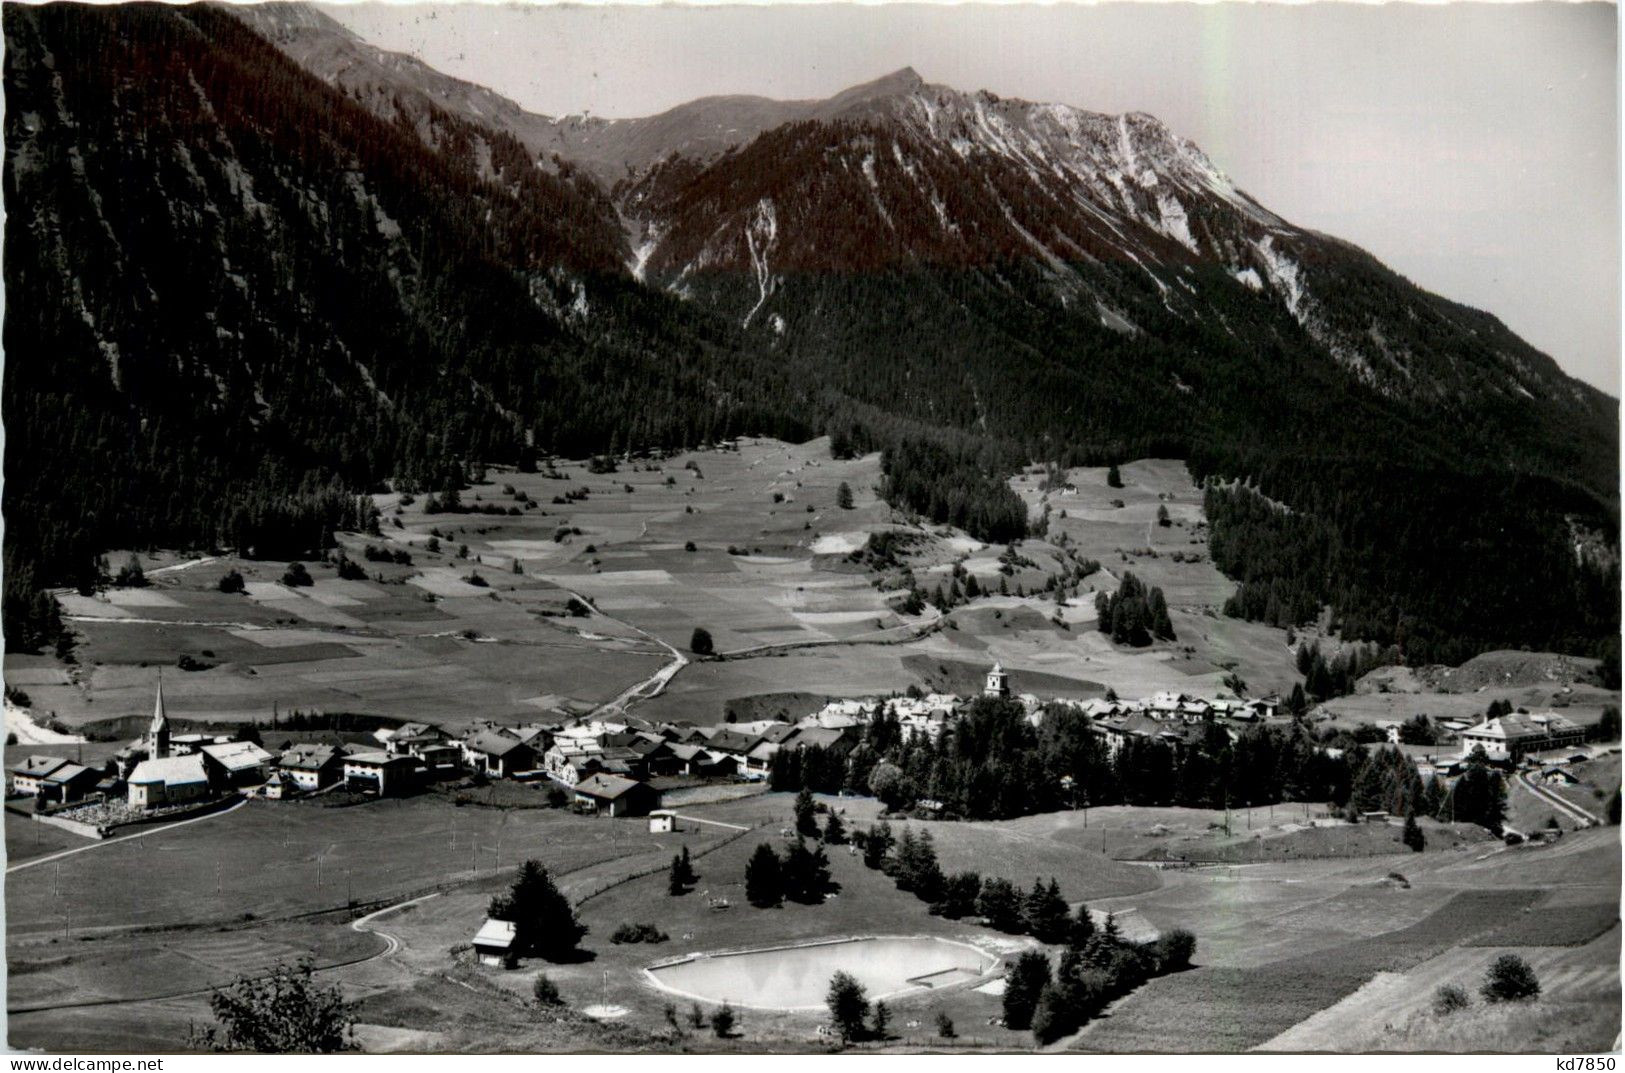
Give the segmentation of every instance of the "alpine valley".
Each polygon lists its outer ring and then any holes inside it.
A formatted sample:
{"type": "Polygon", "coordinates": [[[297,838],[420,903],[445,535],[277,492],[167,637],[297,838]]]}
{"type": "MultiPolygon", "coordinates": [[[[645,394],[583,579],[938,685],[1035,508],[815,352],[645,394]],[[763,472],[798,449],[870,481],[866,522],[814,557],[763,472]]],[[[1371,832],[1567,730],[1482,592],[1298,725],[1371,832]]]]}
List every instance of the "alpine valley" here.
{"type": "Polygon", "coordinates": [[[758,434],[795,442],[829,434],[838,458],[882,451],[881,496],[893,506],[1004,544],[1042,526],[1006,480],[1030,465],[1097,466],[1149,457],[1182,459],[1204,488],[1213,562],[1240,585],[1225,612],[1280,627],[1322,621],[1345,637],[1398,646],[1410,663],[1457,663],[1483,650],[1524,647],[1604,657],[1604,673],[1618,676],[1618,401],[1570,377],[1490,315],[1423,291],[1350,243],[1292,224],[1239,189],[1200,149],[1147,114],[1108,115],[931,84],[907,68],[818,102],[709,97],[645,119],[552,118],[368,44],[311,7],[5,6],[5,636],[11,649],[51,647],[63,631],[48,587],[94,588],[108,548],[207,547],[267,558],[320,557],[336,530],[364,527],[372,490],[448,491],[491,466],[535,467],[539,458],[626,457],[758,434]]]}

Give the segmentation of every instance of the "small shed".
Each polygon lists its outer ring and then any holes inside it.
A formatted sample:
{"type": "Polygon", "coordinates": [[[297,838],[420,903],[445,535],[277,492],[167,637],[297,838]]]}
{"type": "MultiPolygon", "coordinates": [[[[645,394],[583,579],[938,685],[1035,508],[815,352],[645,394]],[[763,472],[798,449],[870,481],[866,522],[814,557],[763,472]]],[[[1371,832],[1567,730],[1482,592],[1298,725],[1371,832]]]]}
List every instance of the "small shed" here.
{"type": "Polygon", "coordinates": [[[673,833],[679,830],[676,814],[666,810],[658,810],[650,813],[648,820],[649,833],[655,834],[673,833]]]}
{"type": "Polygon", "coordinates": [[[515,936],[515,922],[488,918],[484,922],[471,943],[480,964],[497,967],[507,967],[511,961],[515,936]]]}

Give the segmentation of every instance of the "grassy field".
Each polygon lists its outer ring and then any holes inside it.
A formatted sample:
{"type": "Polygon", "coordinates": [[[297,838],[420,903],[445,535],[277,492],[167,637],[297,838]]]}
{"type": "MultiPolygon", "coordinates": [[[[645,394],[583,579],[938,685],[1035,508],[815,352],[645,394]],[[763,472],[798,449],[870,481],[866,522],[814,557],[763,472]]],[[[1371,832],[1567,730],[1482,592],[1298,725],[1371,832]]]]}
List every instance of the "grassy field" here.
{"type": "Polygon", "coordinates": [[[463,723],[480,718],[514,722],[605,704],[656,673],[703,625],[729,660],[689,664],[647,708],[648,715],[714,721],[763,694],[796,693],[819,697],[901,692],[910,685],[968,690],[992,660],[1003,660],[1018,689],[1091,697],[1109,687],[1128,697],[1168,688],[1214,694],[1233,670],[1258,694],[1289,688],[1294,675],[1282,632],[1216,616],[1232,586],[1207,561],[1199,495],[1181,463],[1153,460],[1125,465],[1124,509],[1104,504],[1104,471],[1073,470],[1074,492],[1040,492],[1030,474],[1013,480],[1036,514],[1049,499],[1052,538],[1063,532],[1078,554],[1104,565],[1063,609],[1042,597],[989,596],[950,614],[901,615],[876,572],[847,559],[876,529],[901,529],[915,542],[904,557],[927,589],[958,563],[987,587],[1039,589],[1066,556],[1052,542],[1033,538],[1019,550],[1032,563],[1001,574],[1000,552],[951,529],[921,525],[875,498],[879,457],[831,460],[824,439],[798,445],[758,440],[595,474],[578,461],[536,475],[501,471],[461,495],[465,505],[501,513],[425,513],[428,496],[381,495],[382,537],[340,536],[346,550],[367,572],[365,580],[340,580],[332,564],[311,564],[312,587],[283,586],[284,564],[142,552],[149,587],[61,597],[62,610],[79,637],[78,664],[68,667],[48,657],[6,656],[6,679],[29,693],[34,711],[74,726],[148,712],[157,669],[186,657],[197,670],[171,670],[165,688],[173,716],[221,721],[260,719],[295,707],[463,723]],[[1093,628],[1093,588],[1114,588],[1127,568],[1167,591],[1180,642],[1133,651],[1117,649],[1093,628]],[[410,565],[367,561],[361,553],[368,543],[411,555],[410,565]],[[231,568],[246,577],[246,594],[222,595],[215,584],[231,568]],[[581,619],[565,612],[572,593],[591,601],[597,611],[581,619]],[[842,482],[854,490],[853,510],[835,505],[842,482]],[[1154,525],[1157,504],[1167,504],[1176,524],[1154,525]]]}

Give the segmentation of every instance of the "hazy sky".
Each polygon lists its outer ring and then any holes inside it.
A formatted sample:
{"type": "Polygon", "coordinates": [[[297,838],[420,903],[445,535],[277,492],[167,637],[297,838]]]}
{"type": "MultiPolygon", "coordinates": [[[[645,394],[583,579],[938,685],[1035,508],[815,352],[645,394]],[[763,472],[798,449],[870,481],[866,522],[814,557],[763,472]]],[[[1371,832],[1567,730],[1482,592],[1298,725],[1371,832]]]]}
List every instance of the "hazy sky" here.
{"type": "Polygon", "coordinates": [[[1148,111],[1196,142],[1243,188],[1290,221],[1351,240],[1429,290],[1494,313],[1573,374],[1620,395],[1620,226],[1616,7],[1603,4],[1306,5],[1121,3],[1092,6],[815,6],[735,7],[362,4],[325,9],[378,46],[413,53],[445,72],[490,86],[535,112],[643,116],[709,93],[746,93],[795,98],[819,97],[911,65],[928,81],[1108,112],[1148,111]]]}

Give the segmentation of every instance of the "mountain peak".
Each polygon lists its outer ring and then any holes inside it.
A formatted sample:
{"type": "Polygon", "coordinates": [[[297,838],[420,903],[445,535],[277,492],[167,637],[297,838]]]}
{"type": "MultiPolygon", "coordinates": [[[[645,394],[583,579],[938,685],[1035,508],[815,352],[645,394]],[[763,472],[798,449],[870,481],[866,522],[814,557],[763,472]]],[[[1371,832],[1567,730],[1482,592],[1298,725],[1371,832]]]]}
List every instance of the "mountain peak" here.
{"type": "Polygon", "coordinates": [[[848,88],[830,99],[829,105],[844,105],[882,98],[909,95],[925,84],[923,78],[911,67],[905,67],[871,81],[848,88]]]}

